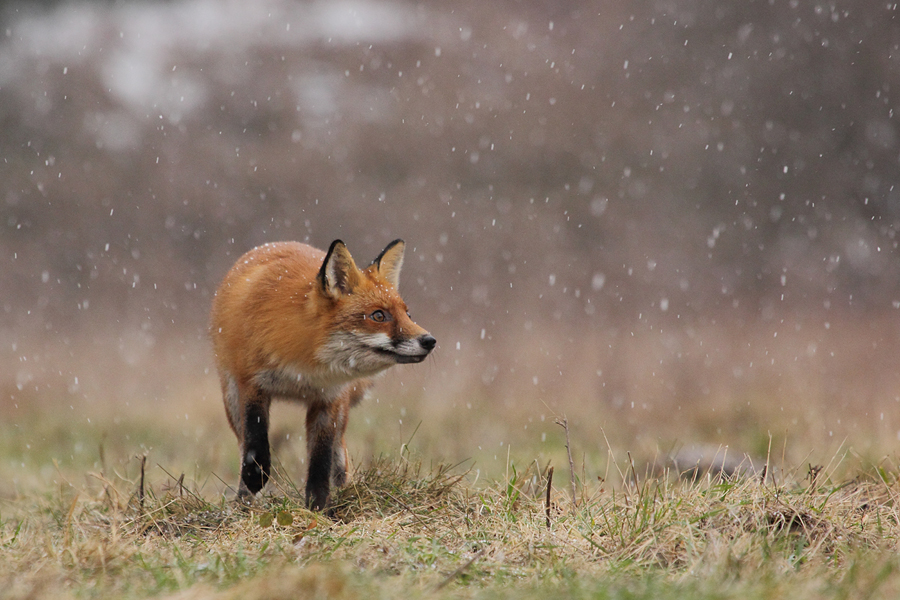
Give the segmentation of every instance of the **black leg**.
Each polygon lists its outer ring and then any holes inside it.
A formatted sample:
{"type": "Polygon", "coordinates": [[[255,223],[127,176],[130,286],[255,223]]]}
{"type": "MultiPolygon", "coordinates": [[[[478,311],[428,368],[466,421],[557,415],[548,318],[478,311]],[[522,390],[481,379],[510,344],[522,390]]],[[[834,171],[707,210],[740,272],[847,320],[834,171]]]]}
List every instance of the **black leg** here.
{"type": "Polygon", "coordinates": [[[244,417],[244,454],[242,458],[241,479],[245,487],[251,494],[255,494],[263,488],[269,479],[271,463],[268,435],[268,424],[269,402],[255,402],[247,405],[244,417]]]}
{"type": "Polygon", "coordinates": [[[318,406],[310,406],[307,411],[308,469],[306,492],[306,503],[313,510],[323,510],[327,505],[330,489],[334,440],[334,426],[326,408],[318,406]]]}

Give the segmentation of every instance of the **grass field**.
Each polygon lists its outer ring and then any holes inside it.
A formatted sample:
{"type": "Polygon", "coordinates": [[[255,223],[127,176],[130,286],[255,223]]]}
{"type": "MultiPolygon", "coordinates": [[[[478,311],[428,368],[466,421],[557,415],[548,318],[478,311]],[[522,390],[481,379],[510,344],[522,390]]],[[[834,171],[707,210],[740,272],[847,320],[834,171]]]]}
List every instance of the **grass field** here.
{"type": "Polygon", "coordinates": [[[534,347],[512,337],[505,346],[479,348],[476,340],[451,341],[434,362],[388,374],[352,415],[347,439],[353,465],[351,483],[336,496],[333,516],[309,513],[301,501],[305,475],[302,408],[276,403],[270,434],[277,472],[274,481],[249,508],[233,501],[238,474],[237,444],[227,425],[205,343],[157,348],[133,366],[116,363],[116,355],[88,352],[69,365],[62,356],[23,362],[0,410],[0,598],[484,598],[789,598],[793,599],[900,597],[897,431],[894,324],[888,320],[856,325],[833,320],[830,329],[785,328],[776,337],[770,329],[645,331],[534,347]],[[729,457],[743,464],[736,475],[690,470],[700,449],[708,465],[729,457]],[[567,417],[568,431],[556,423],[567,417]]]}
{"type": "MultiPolygon", "coordinates": [[[[355,466],[351,484],[337,494],[333,516],[309,513],[302,505],[302,465],[279,463],[277,479],[251,507],[236,504],[227,484],[236,481],[236,459],[230,432],[221,423],[187,437],[163,419],[144,418],[107,424],[77,425],[36,412],[3,431],[0,444],[3,478],[0,500],[0,597],[9,598],[456,598],[544,598],[550,595],[578,598],[888,598],[900,595],[900,559],[897,555],[900,516],[895,500],[900,470],[888,459],[872,465],[844,450],[823,465],[784,465],[776,449],[768,453],[767,472],[732,478],[705,472],[686,479],[671,469],[649,469],[609,456],[602,474],[589,476],[579,466],[572,481],[567,459],[554,460],[549,511],[546,502],[550,472],[546,458],[505,458],[502,469],[479,472],[471,462],[448,467],[425,462],[414,442],[355,466]]],[[[553,444],[566,457],[564,431],[553,444]]]]}

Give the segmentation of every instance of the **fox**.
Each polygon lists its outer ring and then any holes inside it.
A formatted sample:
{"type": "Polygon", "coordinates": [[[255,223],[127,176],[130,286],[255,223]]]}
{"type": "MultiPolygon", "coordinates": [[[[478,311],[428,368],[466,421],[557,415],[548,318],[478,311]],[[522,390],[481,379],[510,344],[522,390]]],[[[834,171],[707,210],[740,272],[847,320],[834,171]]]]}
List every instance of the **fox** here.
{"type": "Polygon", "coordinates": [[[435,347],[437,339],[411,319],[408,308],[399,293],[399,277],[404,258],[405,243],[401,238],[389,243],[368,267],[359,269],[344,242],[333,240],[327,252],[299,242],[275,242],[256,247],[239,258],[218,287],[211,306],[210,334],[228,422],[238,441],[241,460],[238,499],[247,500],[259,492],[270,479],[271,457],[268,435],[270,407],[274,397],[306,405],[307,475],[305,498],[308,507],[319,512],[328,508],[332,487],[342,487],[347,481],[348,455],[344,439],[350,408],[358,404],[373,384],[373,378],[396,364],[422,363],[435,347]]]}

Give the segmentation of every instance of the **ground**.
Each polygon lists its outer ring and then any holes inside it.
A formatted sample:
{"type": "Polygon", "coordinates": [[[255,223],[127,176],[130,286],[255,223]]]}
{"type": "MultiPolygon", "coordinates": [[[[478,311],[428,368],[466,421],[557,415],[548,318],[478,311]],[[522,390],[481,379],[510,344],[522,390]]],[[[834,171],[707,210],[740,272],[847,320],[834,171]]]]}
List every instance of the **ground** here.
{"type": "Polygon", "coordinates": [[[1,448],[6,479],[0,501],[0,578],[7,598],[340,598],[394,598],[401,589],[404,597],[543,598],[552,595],[579,598],[889,598],[900,593],[900,560],[896,555],[900,520],[895,500],[899,470],[887,459],[872,465],[846,451],[825,465],[784,465],[772,456],[755,470],[732,476],[694,471],[686,478],[672,468],[647,469],[611,459],[605,477],[570,476],[569,465],[507,459],[504,473],[479,477],[471,464],[443,465],[428,463],[412,445],[356,464],[350,484],[336,495],[331,514],[310,513],[302,504],[302,476],[281,465],[273,483],[249,507],[236,503],[229,485],[236,477],[236,459],[219,474],[198,462],[186,476],[176,456],[204,456],[210,439],[222,438],[223,449],[233,442],[222,426],[209,438],[198,436],[174,449],[126,453],[135,439],[164,440],[167,435],[153,419],[119,423],[92,449],[63,456],[61,446],[90,444],[86,433],[45,416],[4,429],[1,448]]]}

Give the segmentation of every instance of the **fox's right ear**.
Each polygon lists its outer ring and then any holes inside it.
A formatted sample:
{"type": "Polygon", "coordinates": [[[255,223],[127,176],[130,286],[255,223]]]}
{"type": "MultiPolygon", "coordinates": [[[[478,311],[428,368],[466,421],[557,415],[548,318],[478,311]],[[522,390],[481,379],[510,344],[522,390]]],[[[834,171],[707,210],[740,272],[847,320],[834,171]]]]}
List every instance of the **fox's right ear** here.
{"type": "Polygon", "coordinates": [[[330,297],[336,299],[343,295],[351,294],[360,281],[360,272],[346,246],[341,240],[335,240],[330,246],[318,275],[318,280],[325,294],[330,297]]]}
{"type": "Polygon", "coordinates": [[[386,246],[372,264],[377,270],[395,289],[399,289],[399,275],[403,264],[405,247],[405,242],[401,239],[397,239],[386,246]]]}

